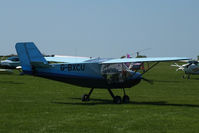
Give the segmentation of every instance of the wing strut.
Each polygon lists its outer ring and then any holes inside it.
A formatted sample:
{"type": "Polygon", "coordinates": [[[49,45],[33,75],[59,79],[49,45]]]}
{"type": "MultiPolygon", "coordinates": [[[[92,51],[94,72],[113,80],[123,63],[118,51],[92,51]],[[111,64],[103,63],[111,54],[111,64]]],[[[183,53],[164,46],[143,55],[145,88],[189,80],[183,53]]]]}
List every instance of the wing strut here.
{"type": "Polygon", "coordinates": [[[142,73],[142,75],[143,75],[154,67],[158,64],[160,63],[158,62],[155,63],[142,73]]]}

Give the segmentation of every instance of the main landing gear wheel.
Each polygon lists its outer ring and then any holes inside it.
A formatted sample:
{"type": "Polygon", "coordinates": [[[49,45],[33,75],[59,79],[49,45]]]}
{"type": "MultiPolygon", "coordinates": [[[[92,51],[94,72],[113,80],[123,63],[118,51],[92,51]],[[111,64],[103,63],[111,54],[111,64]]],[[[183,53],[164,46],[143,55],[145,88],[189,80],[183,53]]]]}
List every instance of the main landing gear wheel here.
{"type": "Polygon", "coordinates": [[[119,96],[115,96],[113,100],[114,103],[119,104],[122,102],[121,97],[119,96]]]}
{"type": "Polygon", "coordinates": [[[89,101],[89,95],[85,94],[82,96],[82,101],[89,101]]]}
{"type": "Polygon", "coordinates": [[[128,95],[124,95],[123,98],[123,102],[125,103],[129,103],[129,96],[128,95]]]}

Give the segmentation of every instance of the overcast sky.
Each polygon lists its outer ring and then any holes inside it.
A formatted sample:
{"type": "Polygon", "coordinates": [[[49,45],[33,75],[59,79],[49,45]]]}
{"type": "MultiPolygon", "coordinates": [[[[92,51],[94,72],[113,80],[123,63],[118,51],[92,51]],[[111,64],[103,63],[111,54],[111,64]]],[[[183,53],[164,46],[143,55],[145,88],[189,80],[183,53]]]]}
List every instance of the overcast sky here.
{"type": "Polygon", "coordinates": [[[196,57],[199,53],[199,0],[0,0],[0,55],[15,53],[15,43],[27,41],[35,43],[43,54],[52,54],[101,57],[120,57],[129,53],[131,54],[144,49],[149,49],[140,53],[151,57],[160,56],[158,57],[169,56],[179,56],[196,57]]]}

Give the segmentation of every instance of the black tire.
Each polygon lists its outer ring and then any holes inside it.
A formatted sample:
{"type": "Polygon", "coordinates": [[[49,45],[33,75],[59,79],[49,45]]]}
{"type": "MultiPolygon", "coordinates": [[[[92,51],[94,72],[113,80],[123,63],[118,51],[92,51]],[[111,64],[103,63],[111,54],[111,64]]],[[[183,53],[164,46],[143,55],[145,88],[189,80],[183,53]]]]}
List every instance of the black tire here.
{"type": "Polygon", "coordinates": [[[86,94],[85,93],[82,97],[82,101],[89,101],[89,96],[86,94]]]}
{"type": "Polygon", "coordinates": [[[123,98],[123,102],[125,103],[129,103],[130,99],[128,95],[124,95],[123,98]]]}
{"type": "Polygon", "coordinates": [[[120,96],[115,96],[113,100],[113,102],[117,104],[121,104],[122,101],[120,96]]]}

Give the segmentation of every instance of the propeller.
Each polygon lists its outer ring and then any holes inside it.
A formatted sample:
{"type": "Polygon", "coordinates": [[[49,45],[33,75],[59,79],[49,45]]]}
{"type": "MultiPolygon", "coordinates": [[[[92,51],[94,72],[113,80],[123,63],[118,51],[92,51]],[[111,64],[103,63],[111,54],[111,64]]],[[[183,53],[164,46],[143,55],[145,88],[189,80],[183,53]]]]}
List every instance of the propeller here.
{"type": "Polygon", "coordinates": [[[179,65],[176,63],[175,63],[170,66],[179,67],[175,70],[177,71],[180,70],[184,70],[184,69],[183,65],[179,65]]]}
{"type": "Polygon", "coordinates": [[[154,81],[153,83],[153,80],[150,80],[142,77],[142,79],[152,85],[153,85],[154,81]]]}

